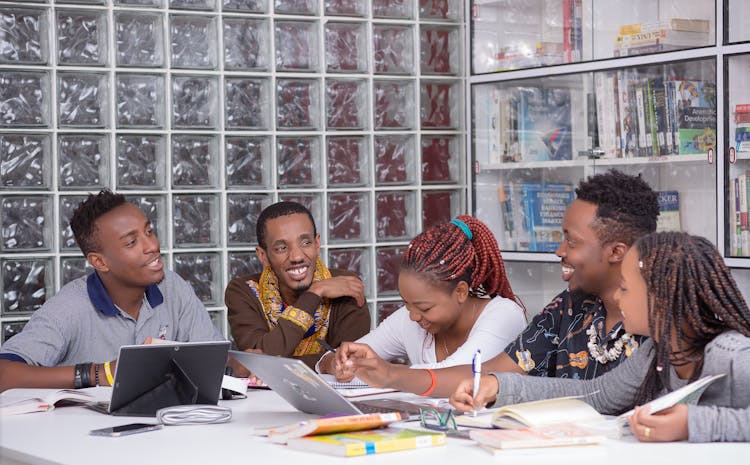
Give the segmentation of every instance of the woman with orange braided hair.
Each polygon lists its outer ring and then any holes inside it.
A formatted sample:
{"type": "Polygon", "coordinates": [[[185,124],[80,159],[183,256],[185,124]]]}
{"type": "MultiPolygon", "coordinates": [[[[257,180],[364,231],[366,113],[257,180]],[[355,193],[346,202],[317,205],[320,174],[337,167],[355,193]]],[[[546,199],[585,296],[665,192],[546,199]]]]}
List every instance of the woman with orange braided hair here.
{"type": "Polygon", "coordinates": [[[688,440],[692,442],[750,442],[750,311],[720,253],[707,239],[678,232],[663,232],[641,237],[626,254],[622,264],[620,285],[614,296],[622,315],[627,333],[651,336],[632,356],[612,370],[597,378],[583,381],[551,378],[531,378],[512,373],[497,373],[483,376],[477,393],[473,392],[472,379],[462,381],[451,398],[451,403],[462,411],[468,411],[495,399],[496,405],[563,396],[578,396],[604,414],[617,414],[635,407],[630,419],[630,429],[640,441],[658,442],[688,440]],[[645,407],[636,407],[705,376],[725,375],[708,386],[696,405],[680,404],[653,414],[645,407]]]}
{"type": "MultiPolygon", "coordinates": [[[[398,284],[405,305],[386,319],[373,331],[358,340],[358,344],[366,344],[380,357],[386,360],[406,357],[415,368],[438,368],[470,363],[476,351],[481,350],[483,356],[490,358],[498,354],[526,325],[525,311],[513,291],[505,273],[504,263],[495,237],[486,225],[472,216],[464,215],[428,229],[413,239],[403,255],[398,284]]],[[[338,380],[350,380],[353,376],[349,370],[337,369],[333,354],[322,358],[318,366],[319,372],[335,374],[338,380]]]]}

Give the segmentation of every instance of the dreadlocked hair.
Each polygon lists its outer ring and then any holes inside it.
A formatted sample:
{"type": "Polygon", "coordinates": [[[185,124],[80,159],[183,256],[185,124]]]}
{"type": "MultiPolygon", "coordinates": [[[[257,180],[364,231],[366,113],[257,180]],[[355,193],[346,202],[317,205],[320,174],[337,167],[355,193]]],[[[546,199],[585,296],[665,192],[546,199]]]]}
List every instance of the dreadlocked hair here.
{"type": "Polygon", "coordinates": [[[405,251],[402,259],[401,268],[429,275],[436,284],[442,284],[452,289],[462,280],[469,284],[471,294],[475,296],[500,296],[520,302],[512,290],[510,283],[506,275],[504,264],[498,244],[493,234],[487,226],[479,220],[469,215],[463,215],[456,218],[468,226],[472,239],[457,225],[450,222],[437,225],[421,233],[413,239],[405,251]]]}
{"type": "Polygon", "coordinates": [[[746,336],[750,336],[750,311],[724,261],[717,250],[707,239],[679,232],[661,232],[644,236],[636,242],[640,268],[648,290],[648,308],[649,330],[653,340],[655,352],[651,366],[637,394],[636,405],[640,405],[653,399],[665,388],[669,389],[667,368],[671,364],[675,366],[696,363],[690,382],[696,380],[702,369],[704,348],[717,335],[731,328],[746,336]],[[672,347],[675,340],[678,347],[672,347]]]}

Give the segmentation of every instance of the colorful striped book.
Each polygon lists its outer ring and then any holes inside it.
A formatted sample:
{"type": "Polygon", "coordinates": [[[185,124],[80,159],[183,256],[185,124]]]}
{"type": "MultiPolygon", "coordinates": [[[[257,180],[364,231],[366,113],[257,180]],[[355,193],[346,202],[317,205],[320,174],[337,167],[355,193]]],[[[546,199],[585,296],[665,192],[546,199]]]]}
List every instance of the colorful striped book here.
{"type": "Polygon", "coordinates": [[[293,449],[337,456],[358,456],[445,445],[447,436],[443,433],[391,428],[350,432],[289,439],[288,446],[293,449]]]}

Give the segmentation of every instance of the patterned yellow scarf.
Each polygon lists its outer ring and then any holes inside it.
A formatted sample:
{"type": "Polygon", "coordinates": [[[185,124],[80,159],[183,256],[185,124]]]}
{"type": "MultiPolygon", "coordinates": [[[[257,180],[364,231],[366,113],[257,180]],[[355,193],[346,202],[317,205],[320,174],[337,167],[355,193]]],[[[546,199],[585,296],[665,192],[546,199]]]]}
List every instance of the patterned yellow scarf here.
{"type": "MultiPolygon", "coordinates": [[[[319,353],[322,349],[317,338],[325,339],[329,325],[330,303],[328,299],[321,299],[321,303],[312,316],[308,313],[295,307],[284,303],[279,290],[278,278],[269,265],[263,270],[258,283],[248,281],[249,285],[260,301],[267,319],[270,329],[276,326],[279,318],[284,318],[296,324],[306,331],[304,339],[298,345],[294,352],[294,356],[319,353]]],[[[316,261],[316,268],[314,274],[313,282],[331,278],[330,272],[318,257],[316,261]]]]}

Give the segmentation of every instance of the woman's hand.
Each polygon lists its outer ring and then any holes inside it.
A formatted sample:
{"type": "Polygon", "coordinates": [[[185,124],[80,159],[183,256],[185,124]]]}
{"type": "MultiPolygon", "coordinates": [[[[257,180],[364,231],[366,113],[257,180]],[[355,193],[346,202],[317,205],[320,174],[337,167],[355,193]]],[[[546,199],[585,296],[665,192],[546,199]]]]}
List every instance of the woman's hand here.
{"type": "Polygon", "coordinates": [[[336,351],[336,359],[334,365],[335,373],[339,373],[343,376],[356,376],[368,384],[373,387],[388,387],[391,383],[391,364],[380,358],[372,349],[369,345],[349,342],[343,342],[336,351]]]}
{"type": "Polygon", "coordinates": [[[680,404],[652,415],[649,412],[649,407],[636,407],[635,412],[629,419],[631,431],[641,442],[665,442],[680,441],[688,439],[689,435],[688,426],[688,405],[680,404]]]}
{"type": "Polygon", "coordinates": [[[344,383],[350,382],[355,377],[353,369],[341,367],[336,361],[336,353],[332,352],[327,352],[321,359],[318,365],[321,373],[326,374],[332,374],[336,378],[337,382],[344,383]]]}
{"type": "Polygon", "coordinates": [[[458,410],[462,412],[469,412],[475,410],[481,410],[486,404],[495,400],[499,389],[499,384],[497,378],[492,375],[483,375],[481,378],[478,393],[473,393],[473,378],[468,378],[461,381],[454,392],[450,397],[450,403],[458,410]]]}

